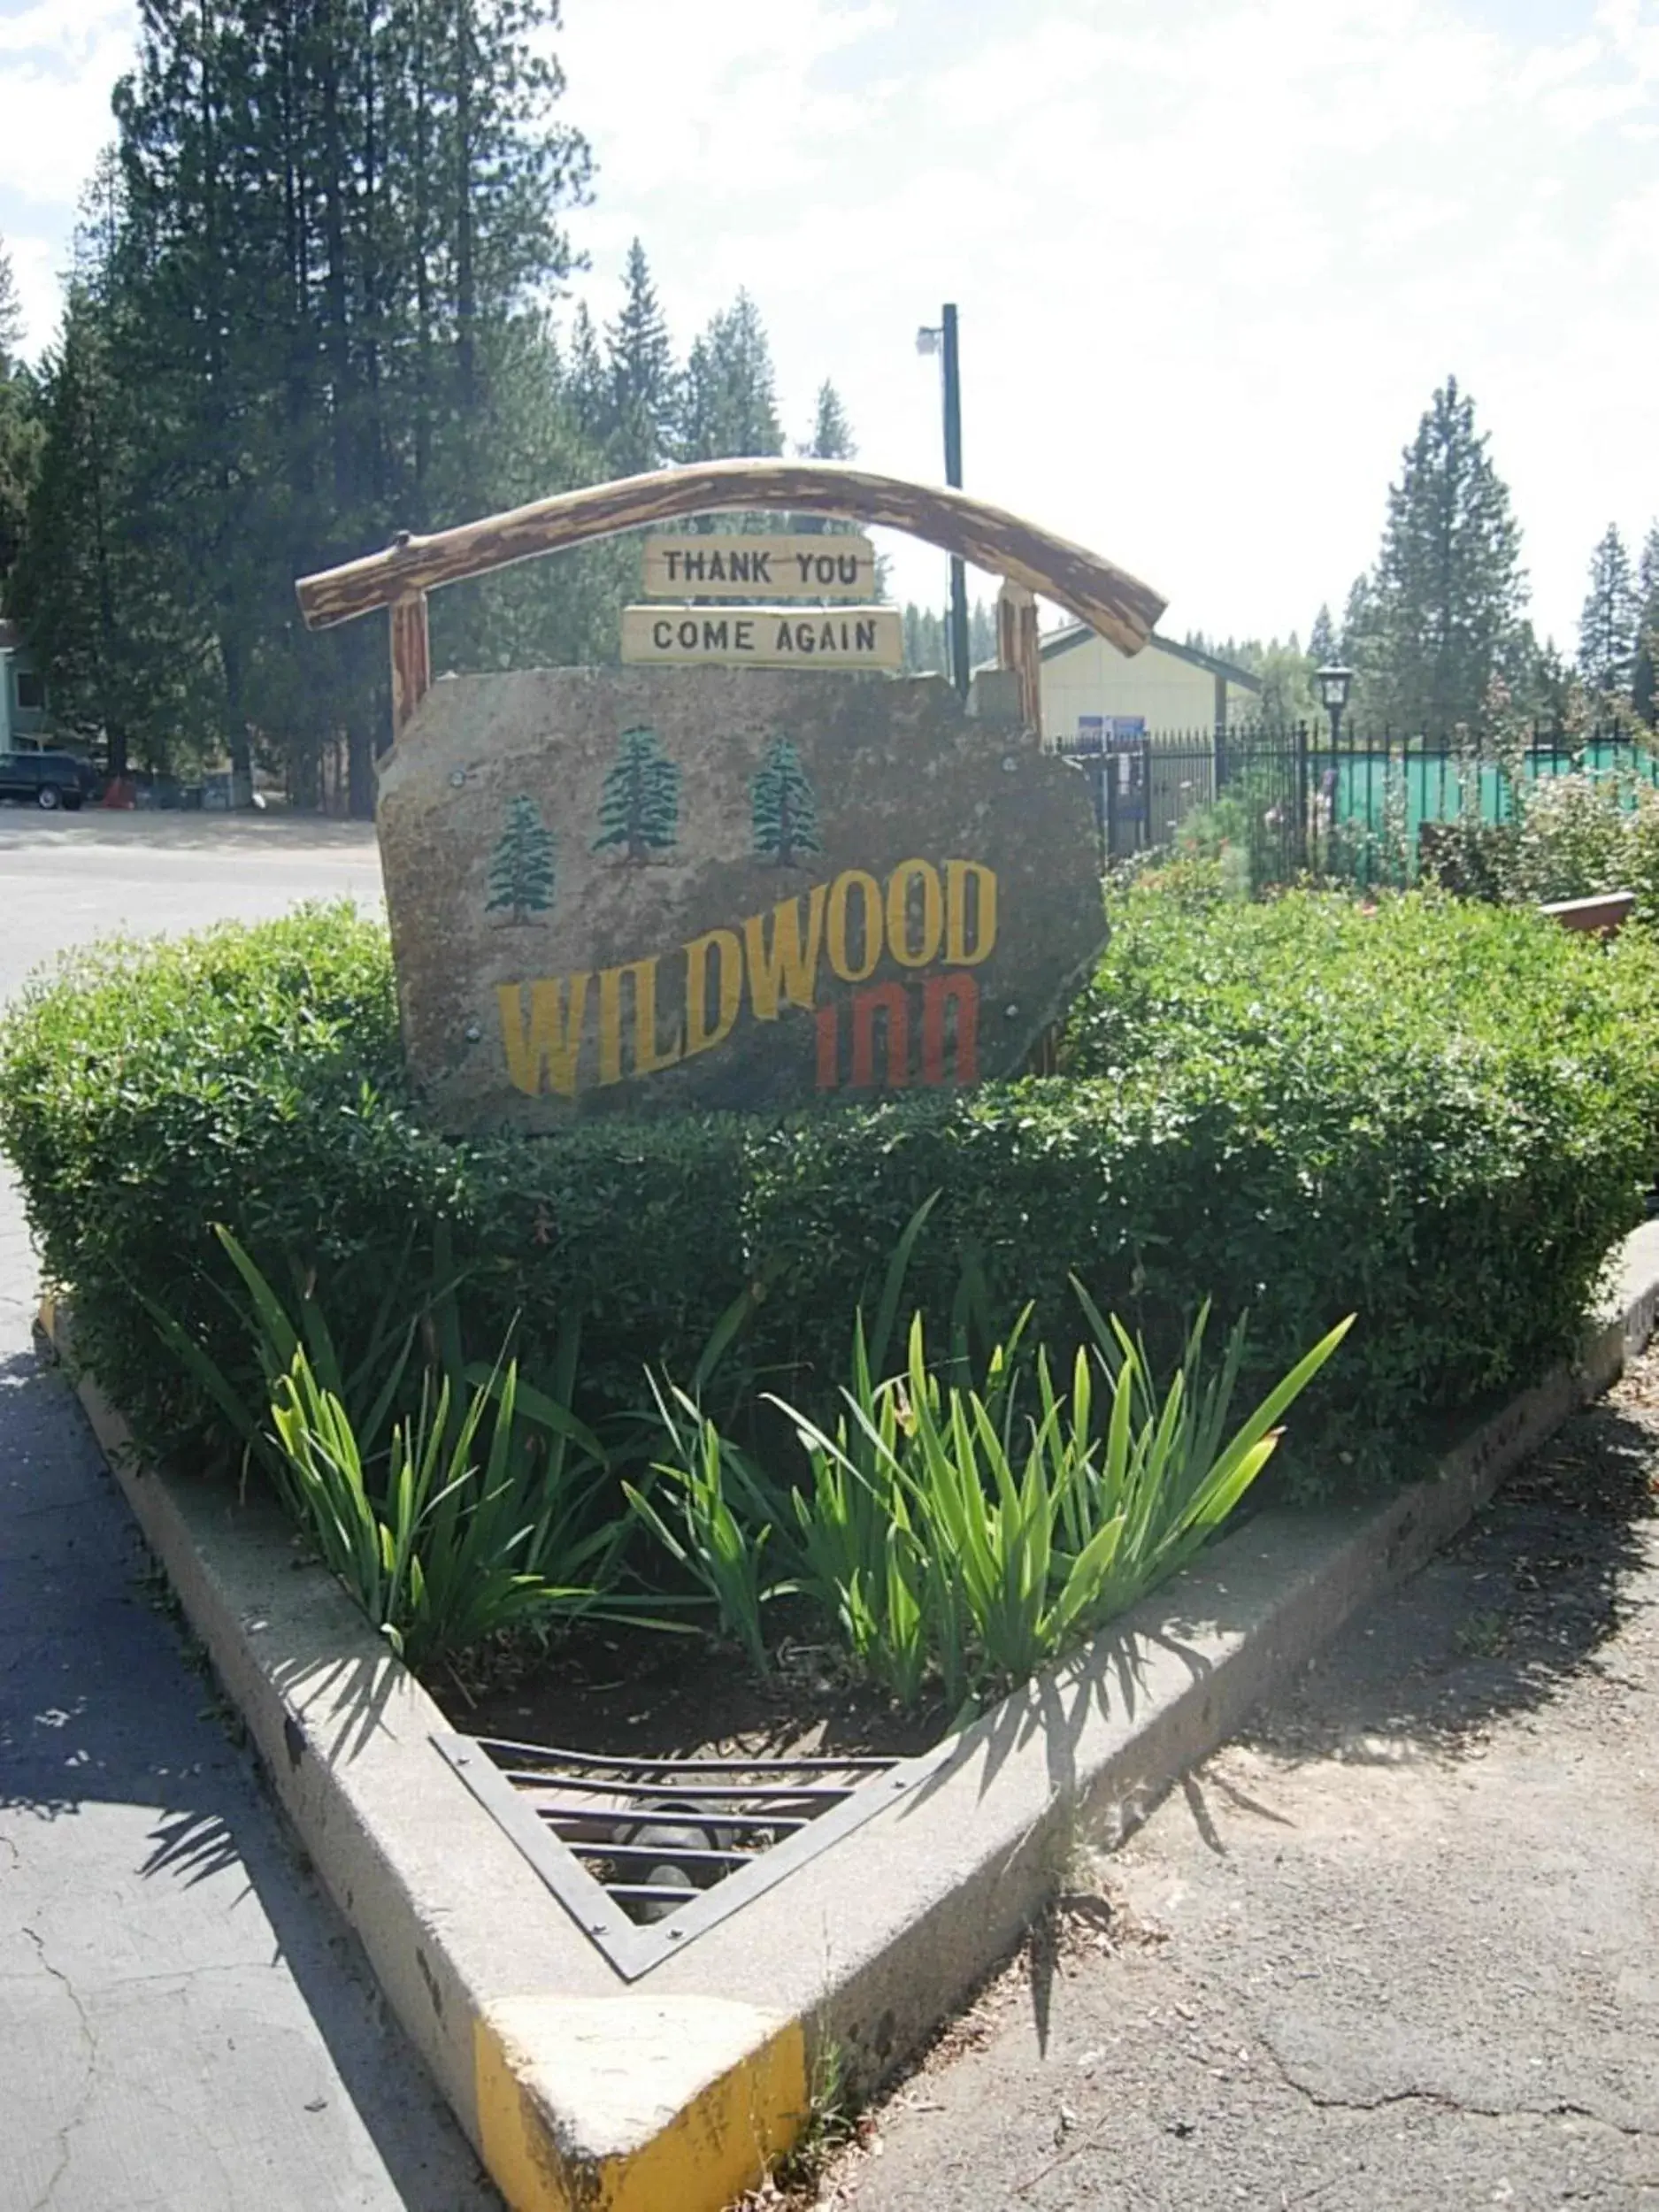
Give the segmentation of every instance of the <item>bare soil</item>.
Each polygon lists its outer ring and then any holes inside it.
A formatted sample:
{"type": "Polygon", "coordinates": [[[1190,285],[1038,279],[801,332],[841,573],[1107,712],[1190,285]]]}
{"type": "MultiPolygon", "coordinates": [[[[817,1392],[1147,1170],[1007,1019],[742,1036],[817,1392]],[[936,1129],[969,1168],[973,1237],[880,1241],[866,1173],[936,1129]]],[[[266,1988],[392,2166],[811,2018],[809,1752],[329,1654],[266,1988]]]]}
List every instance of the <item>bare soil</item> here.
{"type": "Polygon", "coordinates": [[[443,1675],[426,1685],[457,1732],[591,1753],[653,1758],[813,1755],[910,1756],[930,1748],[944,1732],[947,1717],[940,1708],[908,1713],[849,1679],[833,1650],[784,1640],[772,1681],[757,1681],[742,1655],[701,1637],[625,1628],[590,1628],[559,1638],[543,1648],[520,1643],[498,1646],[467,1675],[443,1675]]]}

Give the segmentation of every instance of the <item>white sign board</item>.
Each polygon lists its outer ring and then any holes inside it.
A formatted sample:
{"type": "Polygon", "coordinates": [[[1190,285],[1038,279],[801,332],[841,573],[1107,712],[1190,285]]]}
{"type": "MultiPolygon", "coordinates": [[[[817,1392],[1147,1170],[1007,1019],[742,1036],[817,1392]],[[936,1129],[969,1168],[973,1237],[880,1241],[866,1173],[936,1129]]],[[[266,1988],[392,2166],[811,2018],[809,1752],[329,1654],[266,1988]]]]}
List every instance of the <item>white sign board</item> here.
{"type": "Polygon", "coordinates": [[[674,598],[797,598],[869,601],[876,589],[875,551],[869,540],[858,535],[829,534],[792,534],[780,533],[733,534],[652,534],[645,541],[643,589],[648,596],[674,598]]]}
{"type": "Polygon", "coordinates": [[[624,664],[649,665],[723,665],[845,672],[851,670],[897,671],[902,664],[902,623],[898,609],[872,606],[805,609],[796,606],[749,606],[729,609],[681,609],[641,605],[625,608],[621,618],[621,658],[624,664]]]}

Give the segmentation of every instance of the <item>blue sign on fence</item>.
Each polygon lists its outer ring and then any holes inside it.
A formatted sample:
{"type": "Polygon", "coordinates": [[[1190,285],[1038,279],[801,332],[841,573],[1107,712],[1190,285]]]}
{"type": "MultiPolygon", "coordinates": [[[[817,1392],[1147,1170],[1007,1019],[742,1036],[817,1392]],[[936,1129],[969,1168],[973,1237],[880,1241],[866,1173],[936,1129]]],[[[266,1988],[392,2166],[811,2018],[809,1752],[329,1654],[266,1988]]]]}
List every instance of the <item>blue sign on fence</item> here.
{"type": "Polygon", "coordinates": [[[1095,754],[1115,749],[1123,744],[1142,741],[1146,735],[1146,718],[1142,717],[1079,714],[1077,719],[1077,733],[1073,746],[1068,749],[1080,754],[1095,754]]]}

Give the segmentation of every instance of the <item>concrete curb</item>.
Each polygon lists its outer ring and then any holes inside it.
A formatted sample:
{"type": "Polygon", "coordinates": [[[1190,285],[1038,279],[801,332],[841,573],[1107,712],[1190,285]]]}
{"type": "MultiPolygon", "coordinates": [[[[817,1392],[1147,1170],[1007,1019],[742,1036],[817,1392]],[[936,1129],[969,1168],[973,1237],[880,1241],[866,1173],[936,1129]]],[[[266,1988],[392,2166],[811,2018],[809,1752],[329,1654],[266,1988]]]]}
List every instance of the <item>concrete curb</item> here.
{"type": "MultiPolygon", "coordinates": [[[[102,1448],[251,1736],[319,1875],[362,1940],[383,1988],[514,2212],[718,2212],[800,2134],[816,2069],[833,2052],[847,2080],[867,2085],[918,2042],[1019,1936],[1061,1875],[1080,1829],[1123,1828],[1323,1644],[1349,1613],[1424,1563],[1565,1417],[1614,1380],[1659,1316],[1659,1222],[1626,1241],[1613,1316],[1587,1333],[1578,1358],[1481,1424],[1423,1481],[1370,1509],[1259,1516],[1103,1635],[1079,1659],[1017,1694],[969,1730],[933,1776],[631,1986],[615,1973],[430,1743],[444,1717],[324,1571],[301,1563],[277,1509],[216,1484],[135,1466],[126,1426],[86,1374],[77,1388],[102,1448]]],[[[73,1361],[70,1318],[47,1304],[42,1331],[73,1361]]]]}

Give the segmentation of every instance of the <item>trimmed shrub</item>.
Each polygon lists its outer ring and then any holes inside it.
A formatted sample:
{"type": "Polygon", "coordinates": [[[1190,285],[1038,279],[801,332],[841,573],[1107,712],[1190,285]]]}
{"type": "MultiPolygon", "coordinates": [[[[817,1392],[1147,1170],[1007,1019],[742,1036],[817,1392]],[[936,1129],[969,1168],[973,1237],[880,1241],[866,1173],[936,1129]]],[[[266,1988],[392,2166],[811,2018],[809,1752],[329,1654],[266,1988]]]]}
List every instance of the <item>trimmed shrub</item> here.
{"type": "Polygon", "coordinates": [[[459,1275],[471,1354],[492,1359],[516,1319],[522,1362],[533,1371],[572,1308],[588,1320],[588,1392],[599,1404],[648,1402],[642,1365],[695,1341],[746,1285],[739,1239],[743,1125],[709,1118],[580,1127],[551,1145],[512,1137],[456,1145],[422,1125],[404,1071],[385,928],[345,909],[313,909],[254,928],[229,925],[183,940],[97,946],[31,987],[0,1032],[0,1144],[17,1165],[49,1277],[75,1290],[77,1331],[88,1360],[150,1441],[196,1423],[202,1406],[193,1386],[157,1358],[146,1297],[200,1338],[219,1366],[259,1393],[241,1317],[242,1288],[211,1231],[223,1222],[274,1283],[323,1278],[330,1324],[342,1335],[370,1320],[400,1278],[411,1313],[459,1275]]]}
{"type": "Polygon", "coordinates": [[[411,1310],[457,1275],[472,1356],[492,1358],[515,1320],[520,1365],[533,1378],[568,1315],[582,1319],[583,1409],[591,1417],[641,1405],[647,1363],[685,1379],[720,1316],[748,1290],[757,1301],[727,1377],[822,1404],[861,1298],[869,1300],[916,1208],[939,1192],[908,1285],[941,1343],[971,1281],[991,1329],[1033,1300],[1033,1330],[1057,1352],[1078,1333],[1071,1272],[1169,1359],[1205,1295],[1223,1322],[1252,1312],[1248,1387],[1274,1380],[1347,1311],[1360,1323],[1297,1420],[1302,1469],[1406,1467],[1397,1448],[1432,1416],[1530,1377],[1569,1346],[1608,1250],[1640,1217],[1659,1130],[1659,954],[1639,935],[1601,950],[1532,917],[1412,895],[1370,910],[1311,894],[1253,908],[1138,888],[1115,907],[1113,945],[1068,1024],[1062,1076],[762,1121],[733,1116],[601,1119],[554,1139],[444,1140],[424,1127],[403,1071],[384,932],[339,910],[169,943],[98,949],[29,991],[0,1033],[0,1141],[18,1164],[50,1276],[73,1289],[85,1354],[152,1441],[209,1424],[190,1381],[159,1355],[148,1297],[258,1388],[212,1222],[225,1222],[276,1283],[316,1271],[337,1328],[370,1318],[401,1279],[411,1310]]]}
{"type": "Polygon", "coordinates": [[[1330,895],[1300,895],[1260,907],[1219,906],[1185,925],[1143,899],[1128,902],[1107,962],[1072,1021],[1066,1066],[1162,1108],[1166,1144],[1179,1125],[1181,1169],[1143,1184],[1135,1210],[1143,1296],[1165,1308],[1194,1278],[1214,1285],[1218,1302],[1254,1307],[1256,1354],[1269,1363],[1349,1307],[1361,1315],[1327,1401],[1353,1430],[1341,1449],[1383,1451],[1422,1415],[1449,1411],[1532,1375],[1570,1348],[1610,1248],[1641,1217],[1659,1148],[1659,946],[1635,933],[1604,949],[1538,917],[1418,895],[1386,900],[1372,911],[1330,895]]]}

